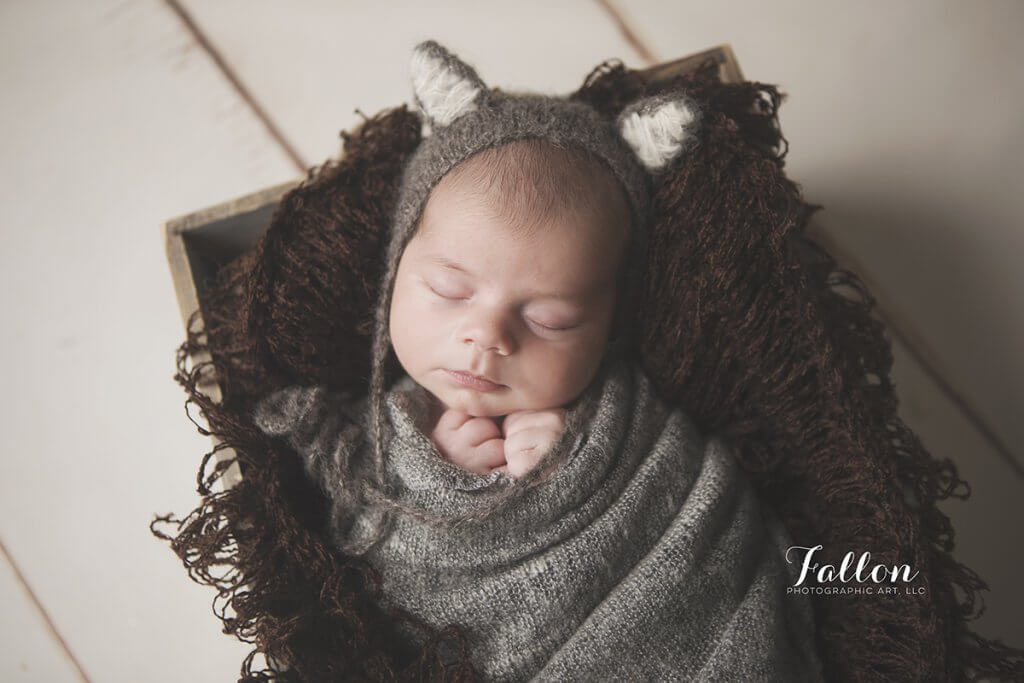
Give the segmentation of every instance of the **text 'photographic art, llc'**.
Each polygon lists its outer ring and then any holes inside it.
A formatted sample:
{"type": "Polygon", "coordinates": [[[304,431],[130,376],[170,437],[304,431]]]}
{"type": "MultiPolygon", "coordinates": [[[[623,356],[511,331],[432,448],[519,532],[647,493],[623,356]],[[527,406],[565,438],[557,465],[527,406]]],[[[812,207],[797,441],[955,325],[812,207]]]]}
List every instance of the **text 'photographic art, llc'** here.
{"type": "Polygon", "coordinates": [[[814,562],[814,554],[824,547],[817,545],[813,547],[791,546],[786,550],[786,559],[789,564],[800,563],[800,573],[795,583],[787,588],[787,594],[887,596],[906,595],[923,595],[926,591],[925,586],[913,584],[919,573],[906,564],[898,565],[870,564],[871,552],[862,552],[858,558],[852,550],[845,554],[839,566],[814,562]]]}

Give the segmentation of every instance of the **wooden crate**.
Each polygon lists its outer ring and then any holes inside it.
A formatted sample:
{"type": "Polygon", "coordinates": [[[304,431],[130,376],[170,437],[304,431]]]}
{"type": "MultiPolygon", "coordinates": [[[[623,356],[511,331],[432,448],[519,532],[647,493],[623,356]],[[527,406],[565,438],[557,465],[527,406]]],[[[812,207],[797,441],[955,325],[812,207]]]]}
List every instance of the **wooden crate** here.
{"type": "MultiPolygon", "coordinates": [[[[183,323],[187,326],[189,318],[202,302],[218,269],[254,246],[267,228],[281,198],[289,191],[301,183],[303,178],[293,180],[166,221],[162,227],[171,274],[183,323]]],[[[726,82],[738,82],[744,79],[730,45],[724,44],[695,54],[649,68],[643,72],[653,83],[691,71],[710,57],[718,63],[722,80],[726,82]]],[[[198,385],[214,402],[220,402],[222,394],[216,379],[211,376],[198,385]]],[[[231,486],[240,479],[240,473],[234,464],[220,481],[224,486],[231,486]]],[[[192,356],[192,364],[210,361],[209,354],[203,353],[192,356]]],[[[228,448],[217,452],[218,460],[231,459],[235,456],[228,448]]]]}

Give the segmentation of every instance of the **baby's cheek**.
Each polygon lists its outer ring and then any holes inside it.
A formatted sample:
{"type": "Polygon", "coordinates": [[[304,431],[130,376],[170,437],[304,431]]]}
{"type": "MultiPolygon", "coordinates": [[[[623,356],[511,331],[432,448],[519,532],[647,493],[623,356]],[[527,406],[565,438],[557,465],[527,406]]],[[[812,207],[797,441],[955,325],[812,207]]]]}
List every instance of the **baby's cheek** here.
{"type": "Polygon", "coordinates": [[[558,349],[558,353],[548,355],[543,362],[537,364],[532,374],[534,379],[532,387],[535,401],[531,408],[538,409],[560,407],[575,398],[589,382],[596,367],[594,359],[589,357],[586,349],[574,346],[570,348],[558,349]]]}
{"type": "Polygon", "coordinates": [[[392,303],[390,319],[390,333],[392,344],[403,368],[411,375],[415,376],[425,368],[431,366],[431,356],[437,344],[433,336],[437,325],[436,314],[432,314],[426,306],[414,296],[409,296],[397,291],[392,303]]]}

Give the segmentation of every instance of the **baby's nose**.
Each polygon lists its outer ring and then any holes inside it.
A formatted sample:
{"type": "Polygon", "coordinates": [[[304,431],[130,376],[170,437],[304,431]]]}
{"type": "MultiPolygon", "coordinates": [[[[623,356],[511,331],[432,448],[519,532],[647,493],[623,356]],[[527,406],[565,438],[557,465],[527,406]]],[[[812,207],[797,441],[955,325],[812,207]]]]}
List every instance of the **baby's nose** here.
{"type": "Polygon", "coordinates": [[[463,343],[476,346],[483,351],[496,351],[499,355],[508,356],[514,349],[514,338],[510,329],[510,324],[499,315],[489,314],[480,314],[470,318],[461,336],[463,343]]]}

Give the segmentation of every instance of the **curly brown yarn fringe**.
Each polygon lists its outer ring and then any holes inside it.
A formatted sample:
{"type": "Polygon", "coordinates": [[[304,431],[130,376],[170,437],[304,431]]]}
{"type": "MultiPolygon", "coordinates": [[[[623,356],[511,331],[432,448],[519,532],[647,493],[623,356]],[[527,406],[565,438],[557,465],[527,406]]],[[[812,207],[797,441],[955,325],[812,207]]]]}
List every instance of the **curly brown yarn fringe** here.
{"type": "MultiPolygon", "coordinates": [[[[890,378],[891,349],[865,286],[805,236],[806,223],[816,209],[782,173],[785,145],[776,117],[781,97],[775,87],[758,83],[720,84],[714,63],[669,83],[652,86],[617,62],[599,65],[575,95],[611,115],[641,95],[683,86],[706,103],[707,128],[693,156],[658,180],[646,294],[639,302],[635,349],[665,397],[684,406],[704,429],[730,438],[765,499],[780,513],[797,545],[824,545],[823,561],[835,563],[847,550],[870,551],[877,562],[910,564],[928,584],[925,596],[870,601],[837,597],[815,601],[820,649],[829,680],[966,680],[982,675],[1003,680],[1024,680],[1024,652],[977,636],[967,627],[985,584],[973,571],[952,559],[953,529],[935,502],[969,495],[952,462],[935,460],[896,415],[897,402],[890,378]],[[680,294],[667,303],[660,295],[668,290],[680,294]]],[[[419,120],[403,107],[377,115],[345,138],[345,157],[312,170],[304,183],[283,198],[258,248],[222,268],[202,309],[205,331],[190,328],[179,351],[177,379],[208,425],[218,443],[203,459],[197,477],[202,504],[182,521],[167,515],[154,520],[153,533],[169,540],[194,580],[217,589],[214,607],[227,632],[255,646],[241,668],[242,681],[403,680],[474,680],[478,677],[468,662],[467,634],[455,626],[435,632],[411,616],[380,608],[380,575],[354,558],[343,557],[325,542],[325,494],[310,485],[294,452],[255,429],[249,418],[252,403],[272,389],[292,383],[320,384],[360,393],[368,387],[371,323],[385,232],[400,169],[419,140],[419,120]],[[242,482],[221,493],[212,490],[228,463],[211,464],[214,455],[232,452],[243,473],[242,482]],[[203,382],[215,376],[224,396],[218,404],[202,391],[203,382]],[[420,648],[399,635],[403,625],[420,633],[420,648]],[[188,368],[188,359],[209,351],[213,360],[188,368]],[[156,529],[159,522],[177,525],[174,538],[156,529]],[[252,670],[257,652],[268,659],[267,669],[252,670]]]]}
{"type": "Polygon", "coordinates": [[[203,457],[196,480],[202,503],[184,519],[159,515],[150,526],[155,535],[169,541],[195,582],[215,587],[214,611],[223,623],[223,631],[256,646],[242,664],[240,681],[432,680],[469,681],[478,679],[470,664],[465,636],[457,627],[435,631],[410,614],[380,608],[380,575],[359,559],[340,556],[325,541],[326,500],[322,492],[309,485],[296,455],[255,428],[248,417],[252,402],[274,387],[301,380],[350,387],[365,379],[359,362],[360,340],[369,330],[345,325],[371,308],[358,297],[371,297],[367,268],[351,268],[338,273],[338,263],[356,265],[375,256],[351,251],[356,246],[375,247],[370,231],[379,228],[388,208],[379,205],[387,178],[418,139],[418,121],[403,108],[369,121],[355,134],[345,134],[347,159],[311,170],[305,182],[286,197],[272,219],[274,228],[256,249],[221,269],[203,306],[189,321],[187,339],[178,350],[176,379],[189,395],[185,405],[196,405],[210,429],[195,424],[202,434],[213,436],[219,443],[203,457]],[[240,465],[242,481],[225,491],[213,491],[231,463],[240,465]],[[395,628],[401,622],[419,633],[425,647],[417,650],[395,628]],[[205,382],[216,379],[224,397],[219,404],[202,390],[205,382]],[[325,202],[326,186],[342,187],[344,201],[325,202]],[[268,668],[252,670],[257,652],[264,654],[268,668]],[[209,352],[211,359],[188,368],[189,360],[209,352]],[[177,525],[173,537],[159,530],[160,523],[177,525]],[[358,197],[376,197],[378,205],[362,207],[358,197]],[[340,275],[346,278],[341,291],[330,291],[340,275]],[[234,456],[211,465],[216,454],[234,456]],[[275,268],[292,268],[282,276],[275,268]]]}
{"type": "MultiPolygon", "coordinates": [[[[877,563],[909,563],[926,580],[926,596],[886,600],[838,596],[815,602],[821,648],[829,680],[856,681],[967,680],[980,675],[1007,680],[1024,680],[1024,651],[979,637],[967,628],[978,592],[988,588],[975,572],[952,559],[953,529],[935,502],[970,494],[951,461],[934,459],[897,416],[897,399],[889,376],[893,358],[883,324],[872,316],[874,301],[856,275],[841,268],[803,233],[810,217],[820,206],[803,203],[799,190],[782,172],[787,147],[778,127],[777,109],[782,97],[774,86],[757,83],[722,85],[715,76],[716,66],[709,65],[667,87],[684,86],[711,106],[696,154],[660,181],[656,189],[647,293],[638,306],[640,356],[667,399],[683,404],[705,431],[730,437],[763,497],[780,513],[798,546],[824,545],[820,562],[838,565],[846,551],[870,551],[877,563]],[[681,293],[667,308],[660,297],[666,290],[681,293]]],[[[615,96],[644,89],[632,75],[610,69],[603,76],[628,82],[625,88],[612,79],[584,94],[590,102],[613,113],[623,104],[615,96]]]]}

